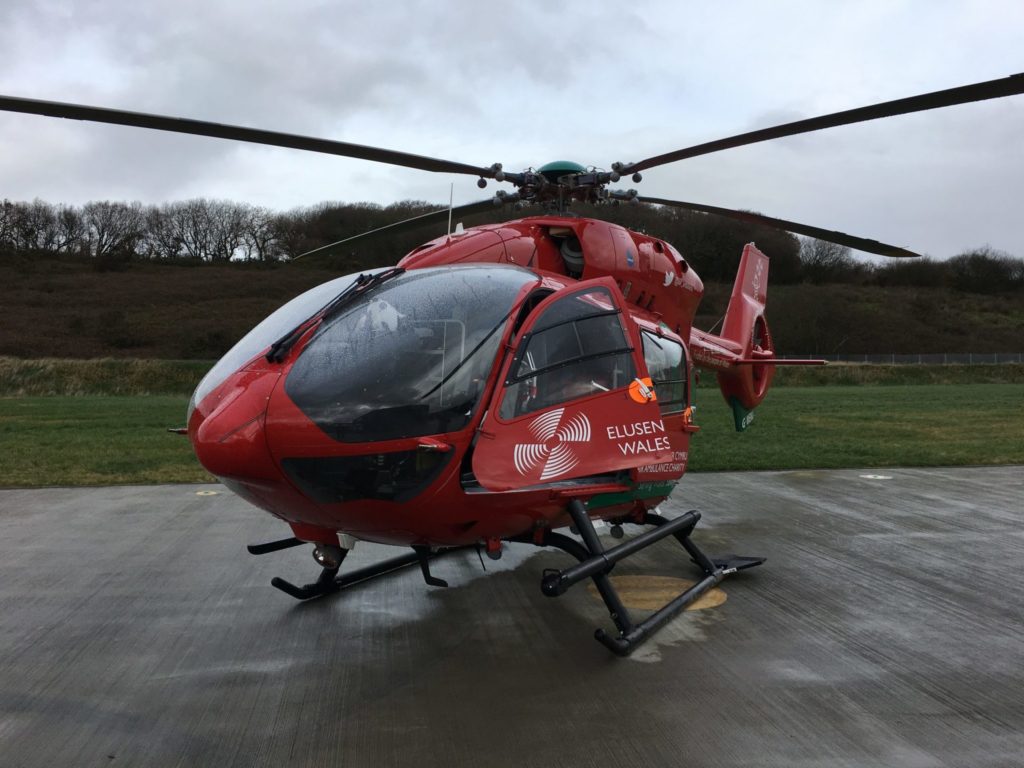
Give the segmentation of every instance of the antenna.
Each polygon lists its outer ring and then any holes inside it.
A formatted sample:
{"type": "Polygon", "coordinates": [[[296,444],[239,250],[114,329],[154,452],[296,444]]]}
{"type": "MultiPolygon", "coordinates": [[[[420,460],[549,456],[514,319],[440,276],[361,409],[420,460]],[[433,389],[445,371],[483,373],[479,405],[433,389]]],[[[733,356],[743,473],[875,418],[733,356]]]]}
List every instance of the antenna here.
{"type": "Polygon", "coordinates": [[[449,216],[448,219],[448,237],[450,240],[452,231],[451,227],[452,223],[453,197],[454,183],[452,182],[450,186],[449,216]]]}

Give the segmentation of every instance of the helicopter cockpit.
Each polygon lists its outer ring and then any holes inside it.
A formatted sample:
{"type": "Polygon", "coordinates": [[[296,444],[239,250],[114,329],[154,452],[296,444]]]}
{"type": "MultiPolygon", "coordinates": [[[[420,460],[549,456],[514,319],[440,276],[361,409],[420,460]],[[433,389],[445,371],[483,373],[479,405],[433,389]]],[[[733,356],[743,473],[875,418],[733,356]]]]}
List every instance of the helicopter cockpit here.
{"type": "Polygon", "coordinates": [[[524,287],[540,281],[535,273],[514,266],[477,266],[413,269],[389,280],[324,322],[299,356],[284,383],[286,395],[312,421],[335,440],[350,443],[372,442],[458,431],[469,423],[492,367],[505,326],[524,287]]]}

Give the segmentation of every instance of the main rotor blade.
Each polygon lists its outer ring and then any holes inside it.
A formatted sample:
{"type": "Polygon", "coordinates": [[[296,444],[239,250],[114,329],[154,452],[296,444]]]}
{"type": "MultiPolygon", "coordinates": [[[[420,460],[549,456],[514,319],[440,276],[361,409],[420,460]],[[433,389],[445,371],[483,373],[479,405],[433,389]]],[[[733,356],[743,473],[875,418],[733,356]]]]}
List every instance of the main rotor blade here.
{"type": "MultiPolygon", "coordinates": [[[[292,261],[312,255],[317,254],[323,255],[334,251],[340,246],[353,243],[385,234],[392,235],[411,230],[428,223],[446,219],[449,215],[449,208],[444,208],[370,230],[317,248],[303,253],[295,257],[292,261]]],[[[491,199],[450,208],[450,215],[454,218],[495,209],[497,207],[491,199]]]]}
{"type": "Polygon", "coordinates": [[[436,172],[468,174],[491,178],[495,175],[495,169],[478,167],[457,162],[357,144],[204,121],[74,104],[0,95],[0,111],[5,111],[144,128],[179,133],[212,137],[342,156],[436,172]]]}
{"type": "Polygon", "coordinates": [[[920,254],[895,246],[838,232],[754,213],[694,203],[647,197],[637,197],[640,202],[680,208],[698,212],[713,214],[749,223],[765,226],[811,237],[866,252],[889,257],[920,257],[920,254]]]}
{"type": "Polygon", "coordinates": [[[728,138],[713,141],[653,157],[634,163],[625,164],[619,171],[623,175],[677,161],[728,149],[838,126],[966,103],[1005,97],[1024,93],[1024,72],[999,79],[886,102],[753,131],[728,138]]]}

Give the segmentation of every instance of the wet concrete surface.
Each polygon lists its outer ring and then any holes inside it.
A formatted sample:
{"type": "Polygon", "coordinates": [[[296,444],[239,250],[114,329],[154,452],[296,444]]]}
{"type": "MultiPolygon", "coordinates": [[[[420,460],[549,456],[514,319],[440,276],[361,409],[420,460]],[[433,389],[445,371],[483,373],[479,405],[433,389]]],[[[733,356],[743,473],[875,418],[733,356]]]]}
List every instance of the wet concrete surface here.
{"type": "MultiPolygon", "coordinates": [[[[705,516],[694,537],[707,551],[767,555],[767,565],[723,582],[724,604],[680,616],[630,659],[615,658],[590,637],[596,625],[611,628],[604,607],[581,585],[559,599],[544,598],[538,588],[541,569],[568,564],[567,556],[516,544],[484,574],[475,554],[451,556],[434,567],[452,588],[426,588],[415,568],[313,603],[299,604],[268,585],[275,574],[302,584],[316,573],[305,547],[252,558],[243,545],[286,536],[287,529],[215,485],[0,491],[0,766],[581,766],[1024,766],[1024,467],[721,474],[688,476],[664,511],[669,517],[697,507],[705,516]]],[[[669,539],[616,568],[616,575],[695,576],[681,549],[669,539]]],[[[367,565],[392,550],[360,544],[349,563],[367,565]]]]}

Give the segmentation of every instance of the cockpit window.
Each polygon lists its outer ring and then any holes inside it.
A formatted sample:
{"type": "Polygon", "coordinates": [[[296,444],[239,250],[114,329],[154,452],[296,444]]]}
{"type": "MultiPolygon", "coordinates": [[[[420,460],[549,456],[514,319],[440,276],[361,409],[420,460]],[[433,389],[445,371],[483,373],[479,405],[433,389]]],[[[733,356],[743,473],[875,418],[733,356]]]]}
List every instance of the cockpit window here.
{"type": "MultiPolygon", "coordinates": [[[[189,408],[189,418],[196,405],[233,373],[270,346],[279,338],[297,325],[313,316],[329,302],[352,284],[361,273],[355,273],[322,284],[294,298],[276,310],[248,333],[227,352],[203,378],[194,393],[189,408]]],[[[375,269],[361,274],[374,274],[383,270],[375,269]]]]}
{"type": "Polygon", "coordinates": [[[285,392],[309,418],[334,439],[344,442],[371,442],[457,431],[468,424],[486,381],[517,296],[525,286],[538,282],[537,275],[516,266],[473,266],[412,270],[396,277],[326,322],[298,357],[285,383],[285,392]]]}

